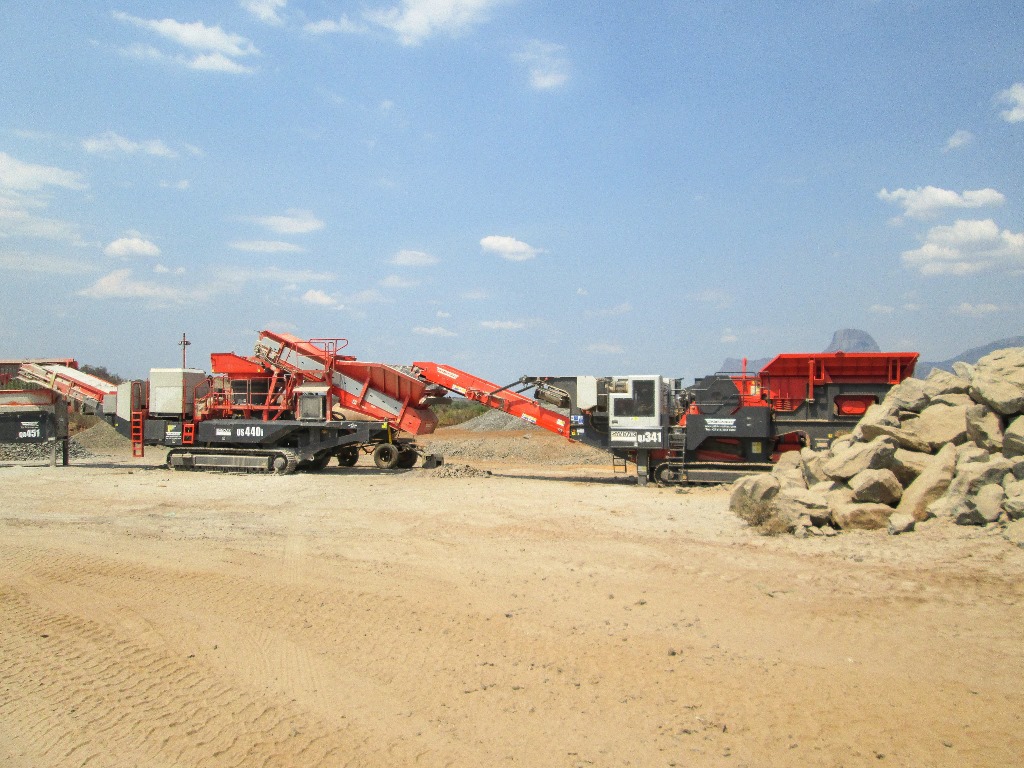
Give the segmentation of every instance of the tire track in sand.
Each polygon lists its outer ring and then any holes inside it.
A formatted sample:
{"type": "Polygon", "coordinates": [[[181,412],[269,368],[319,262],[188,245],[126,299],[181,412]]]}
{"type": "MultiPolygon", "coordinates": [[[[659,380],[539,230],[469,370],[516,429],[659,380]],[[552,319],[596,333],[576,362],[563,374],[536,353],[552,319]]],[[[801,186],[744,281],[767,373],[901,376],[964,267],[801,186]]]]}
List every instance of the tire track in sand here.
{"type": "Polygon", "coordinates": [[[298,709],[229,683],[210,668],[159,643],[143,644],[116,626],[41,605],[33,591],[6,586],[0,593],[0,610],[5,631],[0,636],[0,732],[13,758],[37,766],[121,766],[138,762],[153,766],[336,765],[354,757],[361,751],[343,729],[320,722],[298,709]]]}

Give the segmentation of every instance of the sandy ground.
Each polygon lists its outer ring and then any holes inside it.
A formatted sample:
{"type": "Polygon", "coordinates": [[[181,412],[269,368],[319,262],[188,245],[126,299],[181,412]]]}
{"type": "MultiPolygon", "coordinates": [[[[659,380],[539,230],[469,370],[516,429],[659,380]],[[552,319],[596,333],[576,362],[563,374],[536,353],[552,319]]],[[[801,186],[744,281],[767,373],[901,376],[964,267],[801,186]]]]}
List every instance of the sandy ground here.
{"type": "Polygon", "coordinates": [[[598,466],[557,467],[482,460],[491,478],[441,478],[421,469],[385,474],[365,466],[288,477],[174,473],[146,461],[117,458],[80,461],[70,468],[0,465],[0,764],[6,768],[138,766],[971,766],[1020,766],[1024,752],[1023,552],[992,531],[931,524],[911,535],[857,534],[806,540],[758,537],[729,513],[724,489],[640,489],[598,466]]]}

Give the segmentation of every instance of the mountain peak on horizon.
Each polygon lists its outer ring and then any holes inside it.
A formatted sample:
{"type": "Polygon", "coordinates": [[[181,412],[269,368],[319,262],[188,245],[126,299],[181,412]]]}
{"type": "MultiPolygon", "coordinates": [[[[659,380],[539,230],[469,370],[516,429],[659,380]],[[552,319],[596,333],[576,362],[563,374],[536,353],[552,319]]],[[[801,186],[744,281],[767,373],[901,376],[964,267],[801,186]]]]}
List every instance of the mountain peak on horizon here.
{"type": "Polygon", "coordinates": [[[840,329],[835,332],[831,342],[824,352],[828,353],[840,351],[847,352],[881,352],[880,347],[872,336],[866,332],[858,329],[840,329]]]}

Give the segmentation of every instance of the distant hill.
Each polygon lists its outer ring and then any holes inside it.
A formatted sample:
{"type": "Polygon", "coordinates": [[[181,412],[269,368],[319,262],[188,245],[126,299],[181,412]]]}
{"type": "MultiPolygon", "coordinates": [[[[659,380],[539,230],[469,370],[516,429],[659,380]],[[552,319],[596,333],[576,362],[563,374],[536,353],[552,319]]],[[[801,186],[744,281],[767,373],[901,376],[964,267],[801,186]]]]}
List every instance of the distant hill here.
{"type": "Polygon", "coordinates": [[[835,332],[831,344],[823,351],[827,353],[840,351],[849,352],[881,352],[880,348],[871,335],[864,331],[856,329],[842,329],[835,332]]]}
{"type": "Polygon", "coordinates": [[[952,366],[954,362],[960,361],[972,364],[977,363],[980,358],[996,350],[1011,347],[1024,347],[1024,336],[1014,336],[995,341],[983,346],[973,348],[965,351],[947,360],[939,362],[930,362],[920,361],[917,365],[915,371],[915,377],[920,378],[926,377],[934,367],[952,372],[952,366]]]}
{"type": "MultiPolygon", "coordinates": [[[[864,331],[856,329],[840,329],[834,333],[831,343],[823,352],[834,352],[838,351],[851,352],[877,352],[881,350],[871,335],[864,331]]],[[[743,370],[742,359],[738,358],[727,358],[718,371],[722,372],[738,372],[743,370]]],[[[746,369],[748,373],[757,373],[775,356],[749,360],[748,359],[746,369]]]]}

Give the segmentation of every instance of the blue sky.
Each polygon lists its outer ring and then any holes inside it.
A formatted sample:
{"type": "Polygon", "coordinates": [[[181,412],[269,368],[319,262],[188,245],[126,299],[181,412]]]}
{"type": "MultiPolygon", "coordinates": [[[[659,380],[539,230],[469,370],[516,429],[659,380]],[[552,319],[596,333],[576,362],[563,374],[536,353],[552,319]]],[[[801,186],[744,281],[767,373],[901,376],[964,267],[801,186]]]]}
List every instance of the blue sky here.
{"type": "Polygon", "coordinates": [[[180,360],[179,338],[188,333],[190,363],[206,368],[210,351],[247,351],[264,326],[306,337],[346,337],[359,358],[396,363],[438,359],[504,382],[521,374],[646,373],[693,377],[714,371],[723,358],[821,350],[839,327],[863,328],[885,349],[920,351],[925,359],[943,359],[966,348],[1020,332],[1024,270],[1024,7],[1018,1],[840,0],[829,2],[541,2],[537,0],[225,0],[221,2],[61,2],[3,3],[0,20],[0,357],[71,356],[133,377],[180,360]]]}

